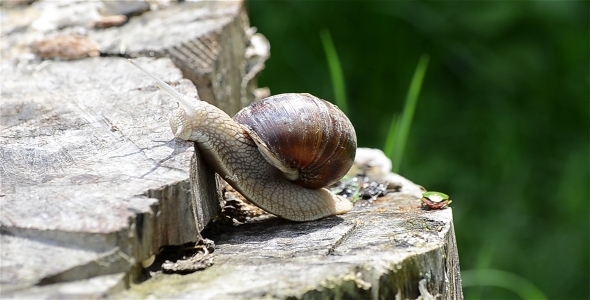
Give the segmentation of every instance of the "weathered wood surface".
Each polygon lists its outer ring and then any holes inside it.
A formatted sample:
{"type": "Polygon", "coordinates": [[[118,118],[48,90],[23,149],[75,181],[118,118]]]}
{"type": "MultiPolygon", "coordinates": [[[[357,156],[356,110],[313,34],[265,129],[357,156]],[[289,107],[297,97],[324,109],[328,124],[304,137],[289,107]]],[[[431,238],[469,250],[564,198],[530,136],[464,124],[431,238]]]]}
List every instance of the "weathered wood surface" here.
{"type": "Polygon", "coordinates": [[[250,30],[245,8],[241,1],[201,1],[178,3],[162,10],[148,12],[133,18],[122,28],[112,28],[90,32],[89,37],[100,45],[101,53],[113,55],[124,55],[134,57],[170,57],[183,73],[184,77],[190,79],[196,86],[201,99],[213,104],[233,116],[239,110],[254,100],[253,88],[255,84],[254,77],[246,75],[251,72],[259,72],[248,64],[257,58],[251,57],[245,60],[246,49],[254,32],[250,30]]]}
{"type": "MultiPolygon", "coordinates": [[[[167,125],[167,118],[177,105],[163,96],[122,58],[92,58],[71,62],[53,62],[36,71],[33,65],[1,64],[2,86],[0,150],[2,209],[0,224],[2,243],[2,291],[36,284],[75,280],[128,271],[131,266],[155,253],[161,245],[183,243],[200,239],[199,231],[192,213],[188,180],[188,169],[193,150],[192,144],[174,139],[167,125]],[[159,190],[174,190],[175,197],[167,197],[159,190]]],[[[149,68],[170,82],[181,82],[185,91],[195,89],[166,58],[158,61],[140,60],[149,68]]]]}
{"type": "Polygon", "coordinates": [[[117,298],[140,298],[259,299],[415,299],[421,296],[428,299],[462,299],[458,257],[452,223],[452,210],[425,211],[419,208],[420,202],[416,195],[417,186],[402,179],[403,183],[402,192],[378,200],[374,205],[365,207],[357,206],[348,214],[305,223],[296,223],[274,218],[259,223],[236,226],[217,226],[204,232],[204,236],[215,240],[214,265],[206,270],[187,275],[175,275],[157,274],[151,279],[113,296],[117,298]],[[420,290],[420,283],[423,279],[426,289],[420,290]]]}
{"type": "MultiPolygon", "coordinates": [[[[155,88],[147,78],[117,56],[136,57],[148,56],[173,58],[155,61],[140,59],[140,63],[185,94],[197,93],[193,84],[186,80],[174,65],[185,70],[198,62],[198,69],[191,69],[203,99],[221,106],[231,113],[253,98],[254,76],[268,55],[265,51],[252,53],[252,34],[242,1],[223,2],[173,3],[168,7],[140,14],[150,8],[146,1],[68,2],[38,1],[35,5],[2,10],[1,42],[0,161],[0,244],[0,293],[4,296],[26,297],[97,296],[124,286],[137,264],[156,253],[161,245],[176,245],[200,240],[199,233],[219,209],[214,175],[194,153],[193,145],[173,138],[167,123],[168,116],[177,105],[155,88]],[[85,36],[87,45],[95,45],[104,57],[71,61],[42,60],[32,55],[34,42],[63,37],[85,36]],[[102,16],[97,12],[128,15],[130,21],[120,27],[101,29],[91,27],[102,16]],[[95,283],[96,289],[76,289],[77,284],[60,282],[79,282],[79,286],[95,283]],[[182,58],[178,53],[192,54],[182,58]]],[[[73,49],[55,42],[53,53],[72,53],[73,49]]]]}
{"type": "Polygon", "coordinates": [[[128,22],[122,26],[103,29],[89,28],[100,16],[99,11],[107,11],[111,13],[134,14],[150,6],[144,1],[113,1],[98,1],[78,2],[42,1],[25,9],[3,10],[2,27],[2,51],[4,56],[17,56],[27,49],[32,42],[57,36],[85,34],[97,47],[102,55],[134,57],[170,57],[183,73],[184,77],[189,79],[196,85],[200,98],[219,107],[231,115],[255,99],[256,75],[264,66],[264,62],[269,55],[268,42],[260,35],[250,28],[243,1],[206,1],[173,3],[161,9],[130,17],[128,22]]]}

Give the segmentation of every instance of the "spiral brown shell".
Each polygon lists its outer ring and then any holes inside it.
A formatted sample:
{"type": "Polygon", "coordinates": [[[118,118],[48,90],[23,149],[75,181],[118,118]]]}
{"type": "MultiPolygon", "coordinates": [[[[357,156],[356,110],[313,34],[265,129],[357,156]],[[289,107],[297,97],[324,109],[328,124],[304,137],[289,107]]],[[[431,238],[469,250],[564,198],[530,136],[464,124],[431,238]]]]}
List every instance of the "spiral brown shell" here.
{"type": "MultiPolygon", "coordinates": [[[[280,94],[263,99],[243,109],[234,116],[234,120],[242,125],[259,146],[272,153],[284,168],[297,170],[297,175],[291,179],[289,175],[285,176],[295,183],[307,188],[314,189],[324,187],[336,182],[344,176],[350,168],[354,160],[357,146],[356,135],[354,128],[348,118],[337,106],[309,94],[280,94]]],[[[271,161],[276,166],[282,170],[281,166],[271,161]]]]}

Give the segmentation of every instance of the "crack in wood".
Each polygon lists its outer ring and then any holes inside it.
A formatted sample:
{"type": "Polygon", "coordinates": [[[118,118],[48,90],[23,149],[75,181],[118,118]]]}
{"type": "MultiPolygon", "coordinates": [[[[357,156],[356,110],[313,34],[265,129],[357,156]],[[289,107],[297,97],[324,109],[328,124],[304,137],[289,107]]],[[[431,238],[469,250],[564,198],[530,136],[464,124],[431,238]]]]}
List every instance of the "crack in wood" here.
{"type": "Polygon", "coordinates": [[[347,239],[357,227],[360,222],[357,218],[353,222],[352,226],[343,234],[340,237],[328,250],[326,254],[326,256],[332,255],[336,249],[338,247],[347,239]]]}

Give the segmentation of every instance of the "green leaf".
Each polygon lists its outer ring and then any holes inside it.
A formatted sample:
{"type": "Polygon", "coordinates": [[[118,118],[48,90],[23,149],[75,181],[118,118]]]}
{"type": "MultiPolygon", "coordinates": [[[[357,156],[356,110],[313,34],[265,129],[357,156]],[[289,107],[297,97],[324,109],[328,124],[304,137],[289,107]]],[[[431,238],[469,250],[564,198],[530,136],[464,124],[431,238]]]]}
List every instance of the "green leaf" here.
{"type": "Polygon", "coordinates": [[[335,104],[348,116],[348,108],[345,90],[345,85],[344,78],[339,58],[334,45],[330,34],[328,30],[322,29],[320,32],[320,36],[322,43],[326,56],[328,63],[333,87],[335,104]]]}
{"type": "Polygon", "coordinates": [[[405,105],[400,119],[397,122],[395,117],[392,117],[392,125],[388,134],[388,138],[386,142],[385,153],[392,161],[392,171],[398,173],[399,171],[404,152],[418,99],[429,60],[429,54],[423,54],[419,61],[410,84],[405,102],[405,105]],[[393,139],[393,142],[392,142],[388,139],[393,139]]]}
{"type": "Polygon", "coordinates": [[[396,144],[397,132],[397,128],[399,121],[400,118],[398,113],[394,113],[391,118],[390,127],[387,135],[386,138],[384,149],[384,153],[391,159],[391,155],[394,151],[394,147],[396,144]]]}

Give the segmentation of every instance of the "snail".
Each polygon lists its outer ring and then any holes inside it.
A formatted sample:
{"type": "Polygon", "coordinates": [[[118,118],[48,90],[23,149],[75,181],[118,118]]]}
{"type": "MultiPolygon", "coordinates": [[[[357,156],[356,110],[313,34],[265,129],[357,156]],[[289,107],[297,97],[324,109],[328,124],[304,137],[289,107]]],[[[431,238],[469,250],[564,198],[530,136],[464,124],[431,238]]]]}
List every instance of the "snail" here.
{"type": "Polygon", "coordinates": [[[189,141],[193,141],[207,163],[235,189],[247,199],[267,212],[292,221],[308,221],[351,211],[352,203],[344,197],[333,194],[324,187],[339,180],[352,166],[356,150],[356,134],[350,121],[335,105],[308,94],[283,94],[272,96],[256,102],[238,112],[233,119],[219,108],[199,99],[187,99],[167,84],[131,60],[127,60],[155,81],[157,86],[177,102],[180,106],[170,117],[169,123],[175,137],[189,141]]]}

